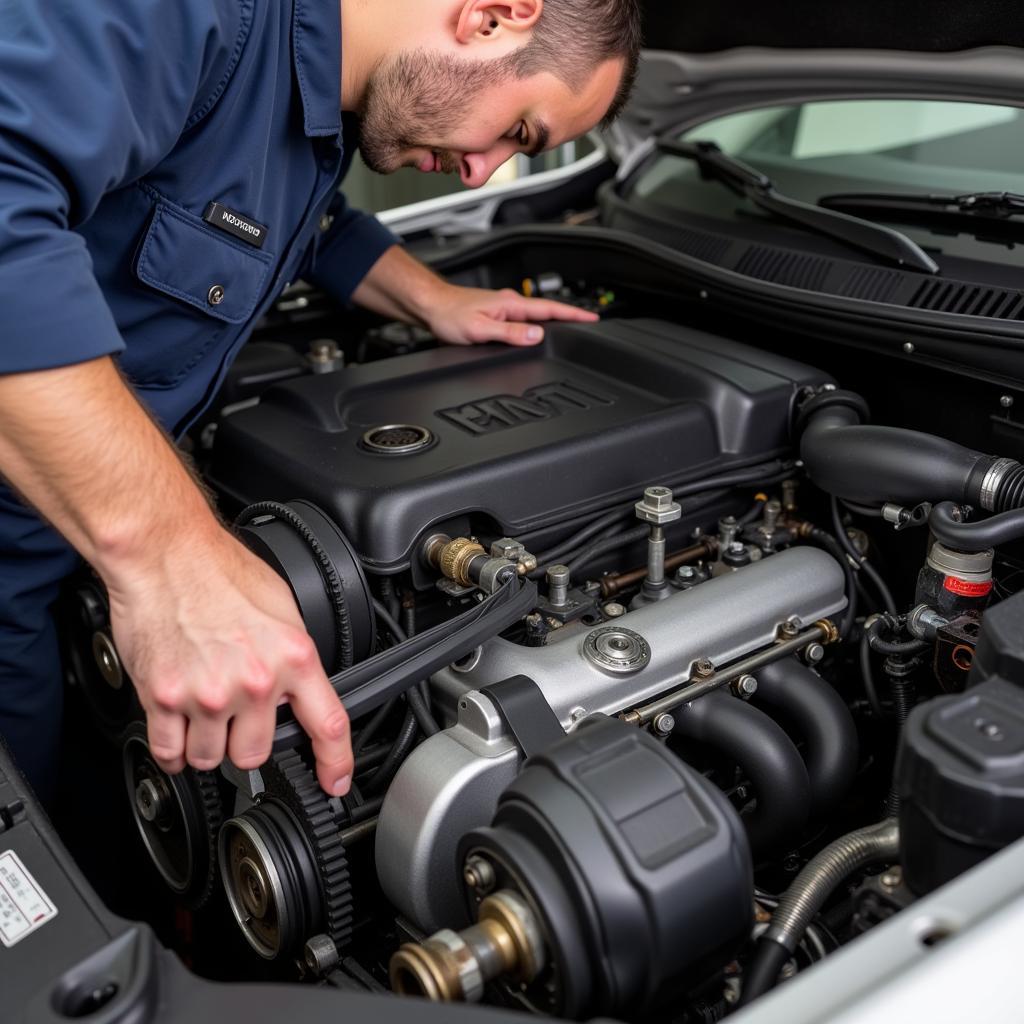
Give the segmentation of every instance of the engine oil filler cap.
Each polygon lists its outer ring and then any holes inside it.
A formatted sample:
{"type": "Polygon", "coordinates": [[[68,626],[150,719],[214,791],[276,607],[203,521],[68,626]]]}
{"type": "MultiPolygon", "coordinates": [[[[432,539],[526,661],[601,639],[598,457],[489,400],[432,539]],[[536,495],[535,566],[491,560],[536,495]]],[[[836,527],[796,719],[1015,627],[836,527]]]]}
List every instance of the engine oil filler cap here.
{"type": "Polygon", "coordinates": [[[583,653],[588,660],[603,671],[613,674],[629,674],[639,671],[649,664],[651,656],[650,646],[641,635],[631,630],[616,626],[609,626],[592,631],[583,640],[583,653]]]}
{"type": "Polygon", "coordinates": [[[408,455],[422,451],[433,446],[436,440],[434,434],[426,427],[409,424],[389,424],[371,428],[362,435],[360,446],[371,453],[386,455],[408,455]]]}

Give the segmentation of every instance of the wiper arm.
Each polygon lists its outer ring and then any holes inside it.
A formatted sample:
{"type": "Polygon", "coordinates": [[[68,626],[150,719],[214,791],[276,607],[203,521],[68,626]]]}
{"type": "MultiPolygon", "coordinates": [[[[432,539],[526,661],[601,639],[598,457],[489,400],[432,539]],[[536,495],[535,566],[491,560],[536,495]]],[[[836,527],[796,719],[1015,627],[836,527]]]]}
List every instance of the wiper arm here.
{"type": "Polygon", "coordinates": [[[741,161],[724,153],[714,142],[685,143],[663,136],[656,141],[661,152],[695,161],[705,177],[718,181],[778,218],[830,237],[899,266],[931,274],[939,273],[939,265],[912,240],[900,232],[864,219],[797,200],[779,192],[769,177],[741,161]]]}

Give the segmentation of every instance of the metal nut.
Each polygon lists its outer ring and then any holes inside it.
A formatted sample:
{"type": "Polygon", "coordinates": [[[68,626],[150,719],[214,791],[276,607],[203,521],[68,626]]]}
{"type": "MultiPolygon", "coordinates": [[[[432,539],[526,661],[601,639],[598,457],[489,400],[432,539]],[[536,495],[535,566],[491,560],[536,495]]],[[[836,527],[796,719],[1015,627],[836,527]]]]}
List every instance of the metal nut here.
{"type": "Polygon", "coordinates": [[[603,611],[608,618],[616,618],[626,614],[626,607],[617,602],[610,602],[604,606],[603,611]]]}
{"type": "Polygon", "coordinates": [[[643,500],[635,504],[635,514],[639,520],[659,526],[679,520],[682,515],[682,508],[673,498],[671,490],[665,487],[650,487],[645,490],[643,500]]]}
{"type": "Polygon", "coordinates": [[[490,862],[480,856],[471,856],[465,863],[463,876],[467,885],[477,893],[483,895],[492,891],[497,881],[494,869],[490,862]]]}

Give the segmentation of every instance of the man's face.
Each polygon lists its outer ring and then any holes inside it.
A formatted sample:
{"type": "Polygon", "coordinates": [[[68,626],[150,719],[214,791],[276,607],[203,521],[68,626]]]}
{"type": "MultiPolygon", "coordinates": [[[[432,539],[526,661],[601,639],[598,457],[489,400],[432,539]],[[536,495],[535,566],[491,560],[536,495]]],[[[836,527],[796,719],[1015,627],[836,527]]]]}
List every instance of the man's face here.
{"type": "Polygon", "coordinates": [[[399,54],[371,76],[361,117],[361,153],[371,170],[387,174],[406,166],[426,172],[459,173],[465,186],[475,188],[483,185],[500,165],[517,153],[538,154],[586,133],[603,118],[615,97],[623,71],[622,60],[610,60],[597,67],[583,87],[575,90],[557,77],[547,72],[521,79],[501,74],[501,61],[483,61],[418,50],[399,54]]]}

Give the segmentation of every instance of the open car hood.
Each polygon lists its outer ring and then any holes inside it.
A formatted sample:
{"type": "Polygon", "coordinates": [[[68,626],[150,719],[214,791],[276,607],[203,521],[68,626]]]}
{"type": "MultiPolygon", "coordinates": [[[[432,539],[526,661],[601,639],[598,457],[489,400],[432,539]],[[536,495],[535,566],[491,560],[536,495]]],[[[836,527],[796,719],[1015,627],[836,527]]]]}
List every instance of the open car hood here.
{"type": "Polygon", "coordinates": [[[881,98],[930,99],[1024,106],[1024,51],[1017,47],[991,46],[953,52],[933,52],[838,48],[794,49],[749,46],[711,53],[688,53],[664,50],[646,50],[643,57],[635,93],[626,112],[610,132],[610,145],[626,171],[664,131],[683,131],[708,119],[747,109],[817,100],[881,98]]]}

